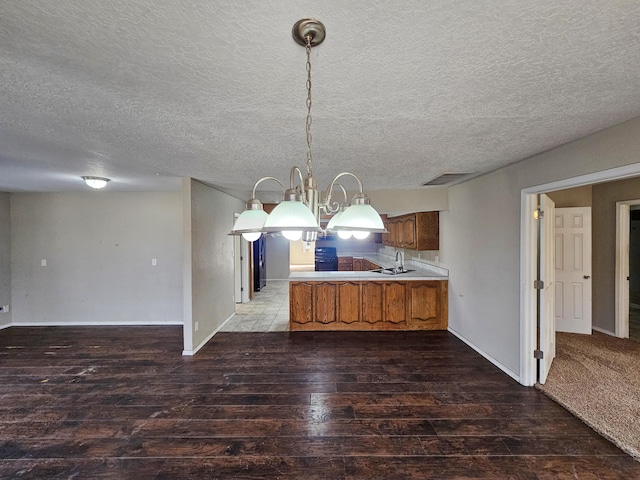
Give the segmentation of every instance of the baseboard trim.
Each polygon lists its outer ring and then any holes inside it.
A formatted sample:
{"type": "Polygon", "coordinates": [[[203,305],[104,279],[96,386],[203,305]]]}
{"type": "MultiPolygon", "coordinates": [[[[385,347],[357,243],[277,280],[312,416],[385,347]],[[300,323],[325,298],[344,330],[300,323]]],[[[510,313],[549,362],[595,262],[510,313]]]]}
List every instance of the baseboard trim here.
{"type": "Polygon", "coordinates": [[[192,350],[183,350],[182,355],[185,356],[193,356],[216,334],[236,315],[234,311],[228,318],[223,321],[221,325],[220,325],[196,347],[192,350]]]}
{"type": "Polygon", "coordinates": [[[11,323],[7,323],[7,324],[0,325],[0,330],[11,327],[12,325],[11,323]]]}
{"type": "Polygon", "coordinates": [[[597,327],[592,325],[592,330],[594,330],[601,333],[612,336],[616,336],[616,334],[615,333],[608,330],[597,327]]]}
{"type": "Polygon", "coordinates": [[[7,326],[22,327],[53,327],[76,326],[175,326],[177,325],[182,326],[184,322],[143,322],[139,323],[127,322],[102,322],[98,323],[76,322],[13,322],[7,326]]]}
{"type": "Polygon", "coordinates": [[[450,327],[448,327],[448,331],[466,344],[471,348],[509,376],[519,383],[520,383],[520,377],[508,368],[468,340],[463,336],[454,330],[450,327]]]}

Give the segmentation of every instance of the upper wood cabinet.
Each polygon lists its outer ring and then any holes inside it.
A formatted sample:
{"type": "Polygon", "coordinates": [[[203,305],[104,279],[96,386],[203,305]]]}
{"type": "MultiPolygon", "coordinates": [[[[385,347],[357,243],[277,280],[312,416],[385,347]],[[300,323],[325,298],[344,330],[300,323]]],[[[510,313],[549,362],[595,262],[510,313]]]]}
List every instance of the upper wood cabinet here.
{"type": "Polygon", "coordinates": [[[389,233],[383,234],[382,239],[384,245],[400,248],[419,250],[439,250],[439,212],[435,211],[433,212],[420,212],[387,218],[385,221],[385,226],[389,233]]]}

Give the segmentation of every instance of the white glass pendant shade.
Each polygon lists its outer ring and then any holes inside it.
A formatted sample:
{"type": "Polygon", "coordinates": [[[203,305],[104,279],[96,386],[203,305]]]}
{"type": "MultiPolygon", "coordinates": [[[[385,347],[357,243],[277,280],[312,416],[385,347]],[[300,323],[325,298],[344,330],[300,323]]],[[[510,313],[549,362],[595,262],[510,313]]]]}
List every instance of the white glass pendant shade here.
{"type": "Polygon", "coordinates": [[[341,216],[344,210],[340,210],[332,216],[329,222],[326,227],[327,232],[328,231],[332,231],[336,223],[341,216]]]}
{"type": "Polygon", "coordinates": [[[250,242],[252,242],[258,240],[262,234],[261,232],[252,232],[250,233],[243,233],[242,236],[244,239],[250,242]]]}
{"type": "MultiPolygon", "coordinates": [[[[345,206],[343,210],[342,207],[330,220],[326,228],[327,231],[334,231],[334,226],[338,223],[340,218],[348,206],[345,206]]],[[[350,239],[352,236],[352,232],[348,230],[341,230],[337,232],[338,237],[342,239],[350,239]]]]}
{"type": "Polygon", "coordinates": [[[353,231],[353,237],[360,240],[365,239],[370,235],[370,232],[368,231],[353,231]]]}
{"type": "Polygon", "coordinates": [[[308,207],[302,202],[285,200],[278,204],[268,216],[262,231],[267,233],[276,232],[296,232],[309,231],[318,231],[319,227],[318,223],[314,215],[308,207]]]}
{"type": "Polygon", "coordinates": [[[303,232],[300,230],[284,230],[283,232],[282,230],[282,235],[287,239],[291,241],[297,241],[301,239],[302,237],[303,232]]]}
{"type": "Polygon", "coordinates": [[[337,220],[333,227],[337,231],[343,230],[360,231],[366,231],[372,233],[382,233],[386,231],[381,217],[371,205],[365,204],[354,204],[347,208],[337,220]]]}
{"type": "Polygon", "coordinates": [[[245,239],[249,241],[254,241],[258,239],[262,233],[262,229],[269,215],[263,209],[247,209],[237,218],[231,233],[232,235],[237,234],[242,234],[245,239]]]}

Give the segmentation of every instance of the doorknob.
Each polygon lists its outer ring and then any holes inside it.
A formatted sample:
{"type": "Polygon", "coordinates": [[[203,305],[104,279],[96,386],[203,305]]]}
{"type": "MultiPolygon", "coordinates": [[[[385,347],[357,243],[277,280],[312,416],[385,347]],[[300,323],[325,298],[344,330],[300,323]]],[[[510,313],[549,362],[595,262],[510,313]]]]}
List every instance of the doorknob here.
{"type": "Polygon", "coordinates": [[[584,275],[583,278],[585,279],[589,279],[590,277],[590,275],[584,275]]]}

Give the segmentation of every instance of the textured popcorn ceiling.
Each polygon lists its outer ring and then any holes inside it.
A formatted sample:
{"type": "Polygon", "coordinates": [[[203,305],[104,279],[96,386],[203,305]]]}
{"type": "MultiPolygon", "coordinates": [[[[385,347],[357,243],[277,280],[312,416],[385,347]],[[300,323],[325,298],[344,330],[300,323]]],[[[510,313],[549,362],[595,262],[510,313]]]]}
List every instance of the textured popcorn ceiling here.
{"type": "Polygon", "coordinates": [[[287,181],[291,165],[305,166],[305,52],[291,37],[291,27],[298,19],[313,15],[327,26],[327,40],[312,51],[314,170],[324,188],[335,174],[346,169],[362,176],[366,190],[415,188],[444,172],[485,172],[640,115],[640,2],[636,0],[533,0],[440,1],[418,0],[304,1],[110,0],[18,0],[0,2],[0,191],[60,191],[85,189],[78,175],[101,175],[113,178],[109,190],[167,189],[180,185],[175,177],[188,176],[230,189],[248,190],[256,179],[269,174],[287,181]]]}

